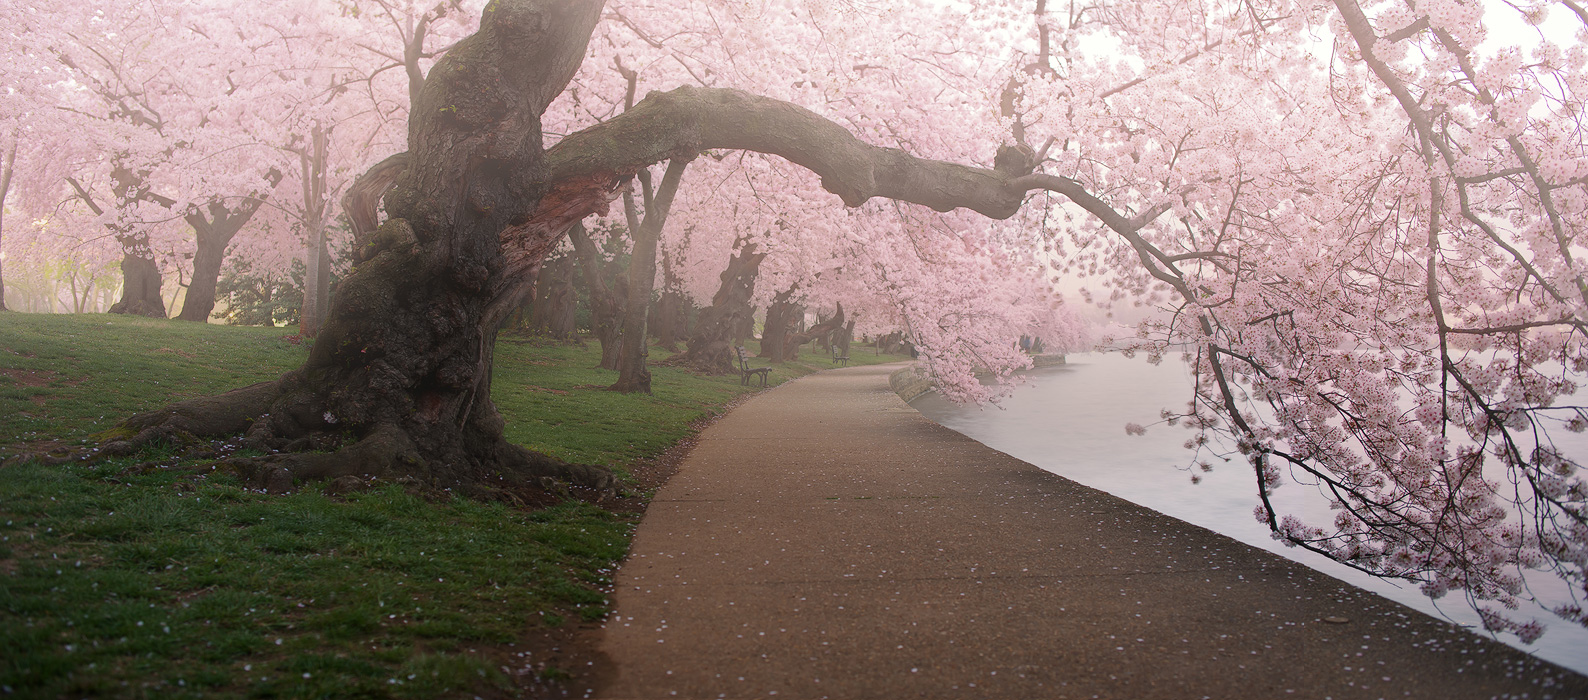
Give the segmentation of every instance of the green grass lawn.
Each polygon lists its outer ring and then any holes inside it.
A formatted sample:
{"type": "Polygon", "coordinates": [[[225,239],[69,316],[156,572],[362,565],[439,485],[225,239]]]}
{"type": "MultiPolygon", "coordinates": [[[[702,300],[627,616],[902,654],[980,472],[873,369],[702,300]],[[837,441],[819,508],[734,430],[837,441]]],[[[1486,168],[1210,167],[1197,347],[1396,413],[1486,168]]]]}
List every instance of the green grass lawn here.
{"type": "MultiPolygon", "coordinates": [[[[0,468],[0,694],[18,697],[440,697],[548,692],[572,673],[546,652],[557,632],[603,617],[612,571],[625,555],[637,517],[574,501],[536,511],[414,493],[397,486],[334,498],[313,487],[284,497],[244,490],[235,479],[203,462],[181,460],[155,450],[121,460],[52,466],[13,461],[0,468]]],[[[0,456],[85,441],[132,412],[272,378],[302,361],[307,348],[288,341],[284,329],[225,327],[117,316],[0,314],[0,456]]],[[[508,420],[510,439],[572,461],[606,464],[621,473],[691,434],[691,425],[748,391],[736,376],[703,377],[673,368],[653,368],[653,396],[621,395],[599,389],[615,381],[616,372],[595,369],[599,348],[506,337],[499,343],[492,394],[508,420]]],[[[774,384],[831,365],[826,356],[808,353],[771,373],[774,384]]],[[[899,360],[855,347],[852,364],[899,360]]]]}

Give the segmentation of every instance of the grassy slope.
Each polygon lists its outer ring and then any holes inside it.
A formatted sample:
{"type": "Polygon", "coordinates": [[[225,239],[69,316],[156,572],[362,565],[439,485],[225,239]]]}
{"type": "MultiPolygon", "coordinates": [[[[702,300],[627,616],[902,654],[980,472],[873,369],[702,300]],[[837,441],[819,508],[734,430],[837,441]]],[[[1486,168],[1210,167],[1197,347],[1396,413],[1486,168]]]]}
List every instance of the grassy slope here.
{"type": "MultiPolygon", "coordinates": [[[[574,619],[603,617],[609,573],[625,554],[635,518],[574,502],[533,513],[460,500],[432,503],[395,487],[334,499],[312,488],[284,498],[249,492],[204,464],[148,453],[98,465],[13,464],[0,469],[0,691],[31,697],[94,695],[161,697],[427,697],[491,689],[530,693],[565,674],[552,659],[534,656],[536,635],[574,619]]],[[[302,361],[305,349],[284,341],[282,329],[233,328],[100,315],[58,316],[0,313],[0,456],[16,452],[22,443],[81,441],[131,412],[272,377],[302,361]]],[[[597,347],[539,344],[506,337],[499,347],[493,390],[516,442],[569,459],[618,467],[657,454],[690,432],[690,425],[746,391],[735,377],[700,377],[671,368],[654,369],[654,396],[624,396],[600,390],[616,373],[594,369],[597,347]]],[[[809,365],[793,364],[773,370],[775,383],[827,364],[822,357],[809,365]]],[[[855,349],[854,363],[892,360],[855,349]]]]}

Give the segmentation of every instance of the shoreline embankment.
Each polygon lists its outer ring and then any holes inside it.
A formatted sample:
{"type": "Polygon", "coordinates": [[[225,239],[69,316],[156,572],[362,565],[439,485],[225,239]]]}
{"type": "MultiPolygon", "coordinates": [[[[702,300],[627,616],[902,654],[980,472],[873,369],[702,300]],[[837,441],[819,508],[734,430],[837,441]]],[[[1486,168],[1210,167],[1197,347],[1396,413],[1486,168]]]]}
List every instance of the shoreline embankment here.
{"type": "MultiPolygon", "coordinates": [[[[935,390],[936,385],[929,375],[913,365],[896,371],[889,376],[889,386],[907,403],[922,395],[935,390]]],[[[1061,354],[1032,355],[1032,370],[1066,365],[1066,356],[1061,354]]],[[[978,371],[978,375],[984,374],[978,371]]]]}

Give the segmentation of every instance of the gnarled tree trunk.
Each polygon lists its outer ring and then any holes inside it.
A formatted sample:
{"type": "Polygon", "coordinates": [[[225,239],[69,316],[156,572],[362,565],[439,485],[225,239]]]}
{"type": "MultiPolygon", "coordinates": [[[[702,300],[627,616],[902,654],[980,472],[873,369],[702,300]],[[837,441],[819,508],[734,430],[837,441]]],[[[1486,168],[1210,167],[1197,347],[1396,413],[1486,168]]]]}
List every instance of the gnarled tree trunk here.
{"type": "Polygon", "coordinates": [[[802,331],[788,334],[784,342],[788,359],[796,359],[798,347],[814,339],[826,337],[834,331],[843,327],[845,321],[843,307],[839,302],[834,316],[824,320],[809,328],[802,331]]]}
{"type": "Polygon", "coordinates": [[[490,399],[490,376],[496,329],[523,296],[523,281],[572,223],[589,212],[565,212],[537,221],[533,218],[550,188],[538,118],[578,68],[602,4],[585,0],[502,1],[485,14],[480,31],[456,45],[435,67],[411,113],[409,163],[385,199],[392,218],[372,233],[356,270],[338,286],[320,336],[304,366],[272,382],[135,416],[121,424],[133,440],[106,445],[114,453],[160,437],[246,435],[249,444],[284,452],[235,462],[255,485],[283,491],[298,479],[349,475],[410,476],[435,484],[470,488],[537,483],[541,477],[558,477],[596,488],[609,488],[612,479],[606,470],[567,464],[511,445],[503,439],[503,420],[490,399]],[[517,237],[510,251],[502,243],[509,232],[517,237]],[[298,452],[308,448],[336,449],[328,453],[298,452]]]}
{"type": "MultiPolygon", "coordinates": [[[[216,304],[217,283],[228,245],[264,202],[262,198],[251,198],[234,210],[214,201],[206,207],[207,212],[195,210],[184,218],[194,228],[196,245],[193,273],[180,314],[175,318],[206,323],[216,304]]],[[[277,181],[280,177],[273,174],[277,181]]]]}
{"type": "Polygon", "coordinates": [[[791,288],[775,295],[767,310],[760,345],[761,351],[759,356],[775,363],[781,363],[790,358],[785,345],[791,323],[795,319],[803,315],[803,306],[788,301],[797,290],[791,288]]]}
{"type": "Polygon", "coordinates": [[[875,342],[875,346],[879,353],[886,354],[899,354],[904,352],[904,334],[900,331],[895,331],[878,337],[875,342]]]}
{"type": "Polygon", "coordinates": [[[737,254],[730,258],[728,266],[720,275],[721,283],[711,306],[701,310],[690,336],[687,351],[669,359],[668,364],[687,366],[699,371],[714,374],[730,374],[736,371],[732,358],[737,334],[747,319],[753,323],[753,308],[750,303],[760,265],[767,254],[755,252],[755,243],[741,243],[737,254]]]}
{"type": "Polygon", "coordinates": [[[849,349],[852,341],[856,319],[850,318],[843,328],[835,334],[837,336],[834,344],[835,348],[834,355],[838,357],[847,357],[849,353],[849,349]]]}
{"type": "Polygon", "coordinates": [[[146,316],[153,318],[167,318],[164,301],[161,292],[163,277],[148,248],[145,236],[129,236],[123,240],[124,257],[121,266],[123,281],[122,297],[109,309],[109,313],[146,316]]]}

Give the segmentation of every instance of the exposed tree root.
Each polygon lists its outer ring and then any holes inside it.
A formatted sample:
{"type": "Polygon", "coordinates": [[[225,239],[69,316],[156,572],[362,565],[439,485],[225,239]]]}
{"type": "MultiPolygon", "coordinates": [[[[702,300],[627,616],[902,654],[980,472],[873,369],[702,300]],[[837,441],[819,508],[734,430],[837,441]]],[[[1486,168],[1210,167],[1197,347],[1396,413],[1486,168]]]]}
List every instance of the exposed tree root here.
{"type": "Polygon", "coordinates": [[[600,466],[568,463],[491,437],[457,431],[438,454],[428,457],[404,427],[386,421],[362,430],[340,428],[325,415],[304,414],[312,401],[291,391],[293,373],[280,380],[258,384],[219,395],[185,401],[128,418],[112,433],[116,436],[82,457],[125,456],[157,443],[206,451],[208,456],[222,456],[241,448],[270,453],[252,457],[227,457],[223,462],[235,470],[248,486],[274,493],[287,493],[306,482],[335,480],[346,477],[417,482],[435,488],[452,488],[468,496],[489,498],[504,490],[538,489],[556,495],[567,495],[570,488],[588,490],[598,497],[612,492],[616,484],[610,471],[600,466]]]}

